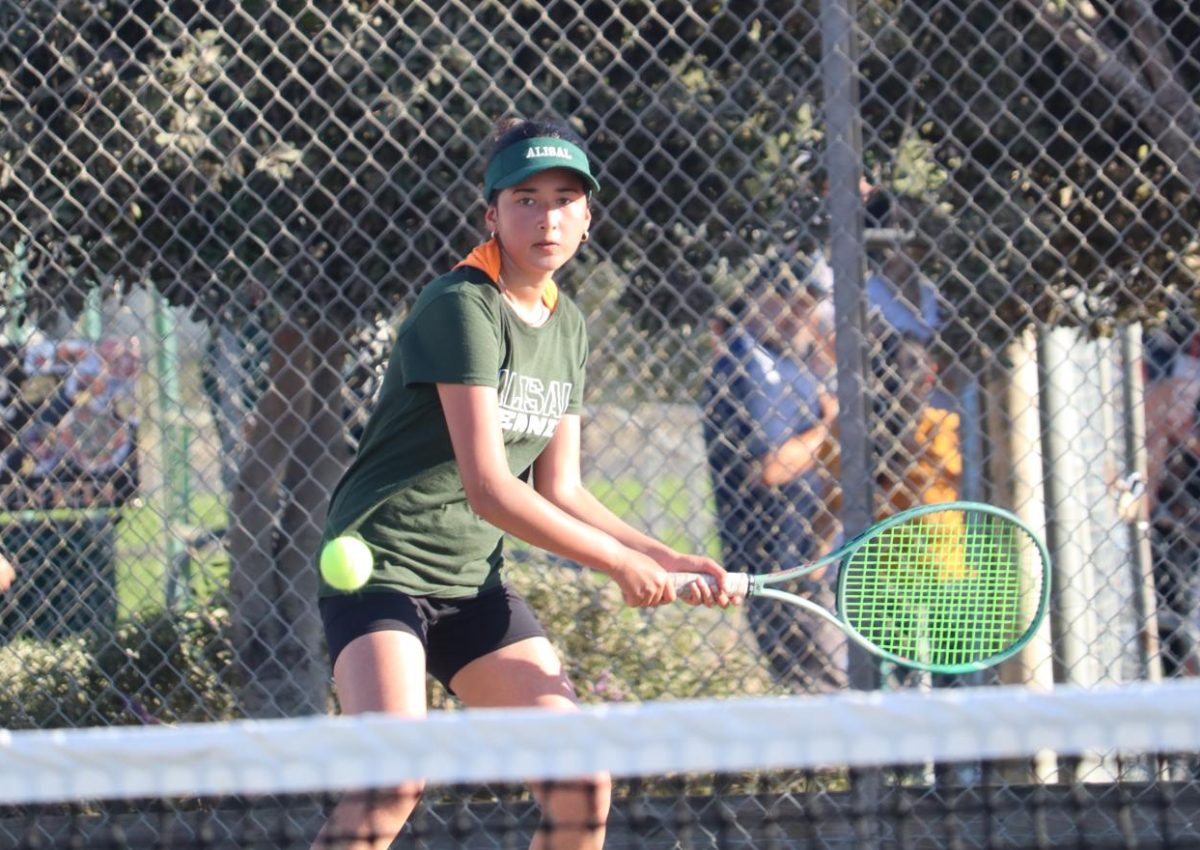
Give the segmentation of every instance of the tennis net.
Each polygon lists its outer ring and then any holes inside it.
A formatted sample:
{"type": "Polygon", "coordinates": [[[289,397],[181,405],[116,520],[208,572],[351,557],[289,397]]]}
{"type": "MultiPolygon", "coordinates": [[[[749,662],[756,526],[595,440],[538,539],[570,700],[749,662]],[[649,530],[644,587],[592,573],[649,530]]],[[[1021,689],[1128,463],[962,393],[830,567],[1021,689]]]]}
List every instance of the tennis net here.
{"type": "Polygon", "coordinates": [[[605,848],[671,848],[1156,848],[1200,846],[1200,685],[1192,681],[1098,689],[963,688],[804,697],[607,705],[566,716],[519,710],[442,712],[421,721],[376,716],[0,733],[0,848],[309,848],[335,800],[348,790],[403,788],[414,779],[429,780],[422,799],[394,846],[416,849],[525,847],[540,829],[546,847],[563,847],[595,826],[542,819],[524,780],[544,780],[541,789],[595,791],[577,778],[608,770],[615,778],[605,848]]]}

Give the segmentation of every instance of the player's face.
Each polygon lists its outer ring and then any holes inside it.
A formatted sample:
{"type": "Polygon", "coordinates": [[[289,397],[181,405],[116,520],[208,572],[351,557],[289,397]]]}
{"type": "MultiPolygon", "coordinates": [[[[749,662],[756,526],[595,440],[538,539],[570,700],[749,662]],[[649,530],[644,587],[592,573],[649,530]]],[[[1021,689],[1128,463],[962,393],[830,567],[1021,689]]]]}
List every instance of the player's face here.
{"type": "Polygon", "coordinates": [[[496,233],[506,253],[521,268],[530,272],[552,273],[566,263],[577,250],[591,222],[591,214],[581,177],[569,169],[551,169],[535,174],[512,188],[501,190],[487,214],[487,223],[496,233]]]}

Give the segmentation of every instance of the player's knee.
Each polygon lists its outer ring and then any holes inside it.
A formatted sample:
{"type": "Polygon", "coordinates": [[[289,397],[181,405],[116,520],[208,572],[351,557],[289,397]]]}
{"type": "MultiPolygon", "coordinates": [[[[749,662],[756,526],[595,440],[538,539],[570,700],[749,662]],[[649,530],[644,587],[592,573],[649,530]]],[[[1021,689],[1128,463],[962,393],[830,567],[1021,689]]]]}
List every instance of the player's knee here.
{"type": "Polygon", "coordinates": [[[370,789],[354,792],[350,797],[352,803],[362,811],[362,816],[383,831],[393,830],[398,832],[417,805],[424,791],[425,783],[420,781],[414,781],[387,788],[370,789]]]}
{"type": "Polygon", "coordinates": [[[333,812],[314,845],[325,850],[343,850],[367,848],[381,850],[390,846],[412,813],[424,790],[424,782],[412,782],[389,788],[360,790],[346,794],[333,812]]]}
{"type": "Polygon", "coordinates": [[[376,789],[373,793],[377,800],[379,806],[391,810],[410,810],[416,806],[425,790],[425,782],[418,780],[402,784],[394,787],[382,789],[376,789]]]}
{"type": "Polygon", "coordinates": [[[600,827],[606,822],[611,802],[612,778],[605,772],[586,777],[538,784],[534,788],[535,796],[539,801],[547,818],[576,827],[600,827]]]}
{"type": "Polygon", "coordinates": [[[595,822],[602,825],[607,818],[611,803],[612,789],[612,781],[609,773],[605,772],[591,777],[584,782],[584,792],[589,802],[590,814],[594,816],[595,822]]]}

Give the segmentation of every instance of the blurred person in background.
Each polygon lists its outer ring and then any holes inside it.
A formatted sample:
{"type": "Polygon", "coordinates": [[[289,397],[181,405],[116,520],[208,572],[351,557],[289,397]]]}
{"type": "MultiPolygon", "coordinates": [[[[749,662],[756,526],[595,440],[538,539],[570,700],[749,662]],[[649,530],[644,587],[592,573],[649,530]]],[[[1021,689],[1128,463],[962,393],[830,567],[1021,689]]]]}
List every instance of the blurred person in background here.
{"type": "Polygon", "coordinates": [[[1158,626],[1161,639],[1163,673],[1169,676],[1193,676],[1200,673],[1200,660],[1196,649],[1200,648],[1200,404],[1200,377],[1163,377],[1147,385],[1145,404],[1149,484],[1148,488],[1152,561],[1158,607],[1158,626]]]}
{"type": "MultiPolygon", "coordinates": [[[[830,488],[819,458],[822,446],[828,443],[837,412],[836,394],[831,390],[832,363],[826,361],[832,348],[822,306],[829,295],[806,261],[798,258],[766,265],[744,296],[734,299],[712,324],[716,337],[714,356],[705,379],[702,402],[708,461],[716,497],[718,525],[726,569],[754,574],[775,572],[797,566],[828,551],[827,529],[832,525],[823,495],[830,488]]],[[[833,625],[768,599],[759,599],[746,609],[754,635],[778,680],[799,692],[831,692],[847,687],[845,636],[833,625]]],[[[834,575],[806,575],[788,589],[832,608],[834,575]]]]}
{"type": "Polygon", "coordinates": [[[1180,378],[1200,382],[1200,323],[1193,309],[1180,294],[1168,295],[1164,322],[1148,332],[1145,339],[1145,356],[1146,378],[1148,382],[1169,378],[1180,378]]]}
{"type": "Polygon", "coordinates": [[[878,479],[889,512],[893,513],[919,506],[954,501],[959,497],[963,467],[960,443],[960,414],[939,404],[937,378],[939,369],[933,354],[920,339],[904,334],[897,339],[887,366],[894,388],[877,402],[882,418],[882,430],[888,437],[880,448],[878,479]]]}
{"type": "Polygon", "coordinates": [[[902,245],[897,244],[888,248],[881,257],[873,258],[872,269],[866,280],[867,297],[869,306],[868,323],[872,338],[882,343],[886,358],[888,350],[898,344],[900,335],[914,338],[925,344],[931,343],[941,323],[936,287],[919,269],[928,248],[924,241],[914,240],[902,245]]]}
{"type": "MultiPolygon", "coordinates": [[[[25,378],[19,346],[7,344],[0,345],[0,408],[3,412],[0,422],[0,504],[8,505],[13,476],[20,453],[18,435],[30,415],[20,391],[25,378]]],[[[15,568],[4,553],[0,551],[0,593],[6,592],[16,580],[15,568]]]]}
{"type": "MultiPolygon", "coordinates": [[[[939,368],[931,351],[919,339],[906,335],[897,336],[880,368],[885,379],[877,382],[873,395],[875,417],[872,466],[874,489],[873,517],[876,522],[906,509],[955,501],[960,497],[963,466],[960,442],[960,413],[942,406],[937,379],[939,368]]],[[[826,500],[831,515],[840,515],[841,505],[839,446],[833,438],[822,448],[820,459],[832,485],[826,500]]],[[[946,549],[944,556],[945,569],[952,573],[963,567],[964,552],[946,549]]],[[[940,524],[958,521],[950,516],[935,513],[925,518],[928,524],[940,524]]]]}

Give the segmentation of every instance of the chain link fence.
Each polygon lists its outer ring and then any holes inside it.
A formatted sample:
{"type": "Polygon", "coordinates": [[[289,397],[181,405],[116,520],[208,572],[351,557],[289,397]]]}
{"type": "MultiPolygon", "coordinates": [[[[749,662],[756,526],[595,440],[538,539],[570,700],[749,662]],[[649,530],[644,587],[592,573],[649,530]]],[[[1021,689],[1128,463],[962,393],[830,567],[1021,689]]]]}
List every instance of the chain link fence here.
{"type": "MultiPolygon", "coordinates": [[[[1200,269],[1200,17],[1187,2],[1021,2],[663,3],[581,0],[550,3],[68,2],[0,2],[0,261],[4,318],[3,545],[17,577],[0,602],[0,725],[14,728],[166,722],[326,712],[333,697],[315,611],[315,554],[328,495],[353,450],[398,324],[415,292],[483,239],[482,141],[501,115],[565,118],[586,138],[601,177],[591,241],[560,279],[588,316],[591,347],[583,454],[588,485],[613,511],[676,546],[713,555],[740,569],[773,569],[836,545],[851,501],[879,512],[957,497],[1009,506],[1047,534],[1057,566],[1053,614],[1040,640],[982,681],[1089,684],[1192,674],[1196,669],[1200,350],[1194,282],[1200,269]],[[828,430],[812,468],[764,485],[764,457],[810,427],[828,430]],[[786,363],[796,370],[786,423],[755,418],[750,386],[786,363]],[[842,464],[837,430],[868,437],[842,464]],[[777,511],[766,535],[747,528],[767,503],[777,511]],[[836,405],[861,378],[862,413],[836,405]],[[854,22],[852,38],[829,44],[839,14],[854,22]],[[839,56],[855,74],[849,88],[831,84],[839,56]],[[836,144],[854,154],[834,167],[836,144]]],[[[542,616],[587,701],[766,693],[845,686],[838,647],[771,614],[622,610],[616,589],[586,572],[514,543],[511,570],[542,616]]]]}

